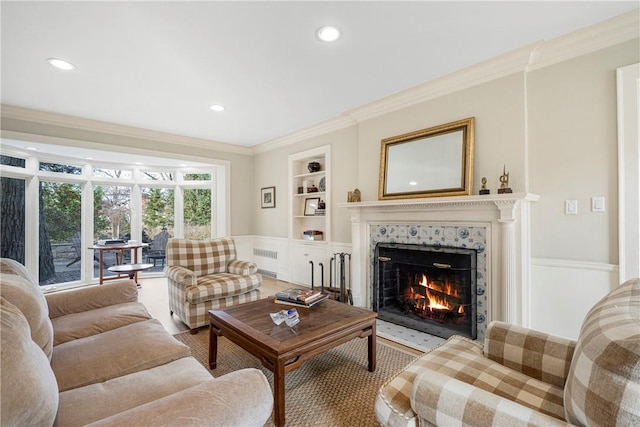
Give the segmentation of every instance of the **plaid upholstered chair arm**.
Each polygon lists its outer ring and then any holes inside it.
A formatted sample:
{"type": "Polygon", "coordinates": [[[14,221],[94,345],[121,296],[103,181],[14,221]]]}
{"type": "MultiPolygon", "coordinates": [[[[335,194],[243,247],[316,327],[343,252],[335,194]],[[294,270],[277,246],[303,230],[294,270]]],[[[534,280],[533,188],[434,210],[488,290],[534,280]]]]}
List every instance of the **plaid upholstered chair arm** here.
{"type": "Polygon", "coordinates": [[[113,305],[133,302],[137,302],[138,298],[137,286],[133,280],[114,281],[108,285],[97,286],[93,286],[46,294],[45,296],[49,310],[49,315],[51,319],[75,313],[79,313],[113,305]]]}
{"type": "Polygon", "coordinates": [[[499,321],[494,321],[488,325],[483,353],[486,357],[512,369],[519,371],[528,376],[559,387],[563,388],[567,378],[576,343],[575,341],[499,321]]]}
{"type": "Polygon", "coordinates": [[[257,273],[257,266],[255,263],[243,261],[233,260],[228,263],[227,268],[227,272],[232,274],[242,275],[245,276],[257,273]]]}
{"type": "Polygon", "coordinates": [[[197,283],[197,278],[194,272],[186,268],[179,266],[166,266],[164,269],[164,274],[169,278],[169,283],[173,283],[177,285],[185,287],[188,286],[195,286],[197,283]]]}
{"type": "Polygon", "coordinates": [[[433,370],[427,370],[417,376],[413,384],[411,396],[411,407],[420,419],[420,425],[473,425],[478,427],[507,426],[569,426],[565,421],[552,417],[520,404],[433,370]]]}

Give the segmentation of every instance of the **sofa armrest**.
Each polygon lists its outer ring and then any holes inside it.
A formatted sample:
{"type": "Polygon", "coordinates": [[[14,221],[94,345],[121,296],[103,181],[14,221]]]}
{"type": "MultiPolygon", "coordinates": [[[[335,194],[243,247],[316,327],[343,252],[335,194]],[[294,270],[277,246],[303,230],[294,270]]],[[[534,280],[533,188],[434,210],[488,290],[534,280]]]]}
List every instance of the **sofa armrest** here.
{"type": "Polygon", "coordinates": [[[559,387],[563,388],[566,381],[575,348],[576,342],[572,340],[510,324],[503,322],[495,321],[490,323],[487,329],[483,353],[486,357],[512,369],[531,377],[559,387]]]}
{"type": "Polygon", "coordinates": [[[194,272],[184,267],[180,266],[166,266],[163,272],[167,277],[170,284],[176,285],[181,287],[194,286],[197,284],[197,278],[194,272]]]}
{"type": "Polygon", "coordinates": [[[569,426],[566,422],[534,410],[530,408],[469,384],[433,370],[427,370],[415,378],[411,395],[411,407],[420,419],[434,425],[461,425],[488,426],[569,426]]]}
{"type": "Polygon", "coordinates": [[[258,268],[256,264],[252,262],[241,261],[237,260],[233,260],[228,263],[227,268],[227,272],[233,274],[241,275],[245,276],[257,273],[258,268]]]}
{"type": "Polygon", "coordinates": [[[118,426],[129,427],[133,424],[141,426],[145,425],[157,427],[164,426],[264,426],[271,415],[273,407],[273,396],[268,381],[261,371],[251,368],[237,371],[210,380],[182,391],[96,422],[88,425],[93,426],[118,426]]]}
{"type": "Polygon", "coordinates": [[[132,302],[137,302],[138,294],[136,283],[132,280],[126,280],[118,281],[107,284],[45,294],[49,310],[49,317],[53,319],[62,316],[70,314],[83,312],[113,305],[132,302]]]}

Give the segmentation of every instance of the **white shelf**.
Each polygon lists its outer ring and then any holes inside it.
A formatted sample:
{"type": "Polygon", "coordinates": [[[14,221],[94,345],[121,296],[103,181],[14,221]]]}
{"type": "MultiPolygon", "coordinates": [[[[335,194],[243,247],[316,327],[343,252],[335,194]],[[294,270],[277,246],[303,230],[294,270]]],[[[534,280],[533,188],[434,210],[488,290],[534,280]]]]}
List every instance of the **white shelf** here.
{"type": "Polygon", "coordinates": [[[324,176],[326,172],[325,170],[321,170],[321,171],[310,173],[305,173],[293,176],[294,180],[296,178],[308,178],[319,177],[324,176]]]}
{"type": "Polygon", "coordinates": [[[317,191],[319,192],[303,193],[297,193],[292,196],[296,197],[307,197],[317,195],[325,195],[326,192],[322,191],[317,191]]]}

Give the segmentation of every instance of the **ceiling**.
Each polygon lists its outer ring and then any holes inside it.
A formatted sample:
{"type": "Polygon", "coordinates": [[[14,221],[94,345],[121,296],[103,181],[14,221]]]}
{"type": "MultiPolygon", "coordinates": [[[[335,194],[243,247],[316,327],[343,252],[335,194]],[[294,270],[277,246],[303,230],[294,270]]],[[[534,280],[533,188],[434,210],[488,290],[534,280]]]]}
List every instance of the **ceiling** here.
{"type": "Polygon", "coordinates": [[[275,139],[335,117],[360,106],[534,42],[548,40],[638,8],[638,2],[593,1],[527,2],[520,1],[307,2],[224,2],[210,1],[182,2],[63,2],[1,1],[1,102],[5,104],[249,147],[275,139]],[[317,41],[315,31],[323,25],[336,25],[344,35],[335,43],[317,41]],[[73,71],[58,71],[45,61],[51,57],[63,58],[78,67],[73,71]],[[225,112],[214,112],[208,108],[213,103],[225,105],[225,112]]]}

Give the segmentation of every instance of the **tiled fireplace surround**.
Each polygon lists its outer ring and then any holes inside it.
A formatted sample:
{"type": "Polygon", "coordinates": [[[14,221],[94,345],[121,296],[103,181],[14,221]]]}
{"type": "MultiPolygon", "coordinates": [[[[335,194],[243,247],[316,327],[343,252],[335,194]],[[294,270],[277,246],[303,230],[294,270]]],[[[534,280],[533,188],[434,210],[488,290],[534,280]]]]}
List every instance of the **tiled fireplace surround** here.
{"type": "Polygon", "coordinates": [[[452,197],[395,201],[380,201],[340,204],[349,210],[352,224],[352,291],[356,305],[371,308],[375,245],[379,242],[472,248],[477,250],[477,280],[478,296],[477,300],[478,340],[484,340],[487,323],[495,319],[525,326],[529,325],[530,279],[530,240],[529,205],[538,199],[537,195],[526,193],[496,195],[452,197]]]}

